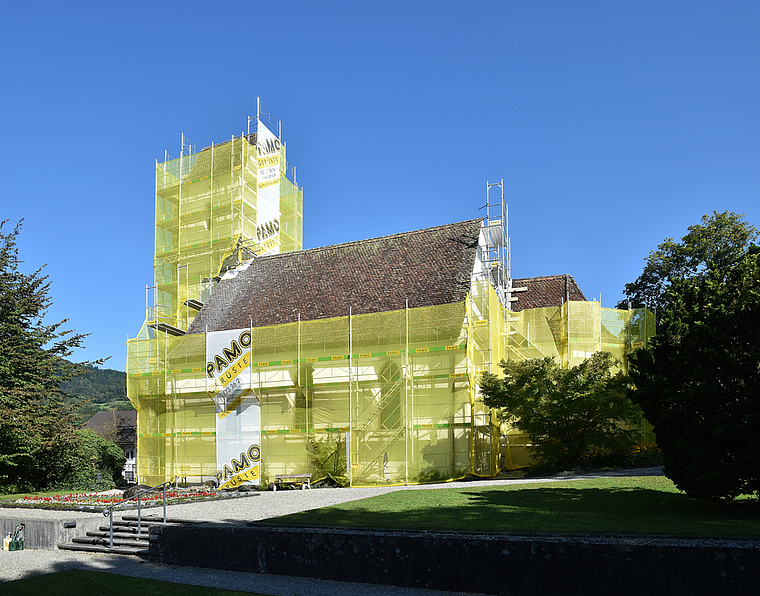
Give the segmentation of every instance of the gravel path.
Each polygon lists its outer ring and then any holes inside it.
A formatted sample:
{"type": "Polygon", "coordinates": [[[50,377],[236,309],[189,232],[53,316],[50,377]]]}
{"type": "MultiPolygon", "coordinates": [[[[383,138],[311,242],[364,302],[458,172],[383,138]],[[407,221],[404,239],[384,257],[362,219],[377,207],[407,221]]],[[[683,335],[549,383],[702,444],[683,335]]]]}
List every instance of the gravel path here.
{"type": "MultiPolygon", "coordinates": [[[[334,581],[265,574],[223,571],[208,569],[153,564],[137,557],[64,551],[25,550],[13,552],[0,551],[0,580],[4,582],[35,575],[40,575],[70,569],[94,570],[135,577],[148,578],[171,582],[259,593],[274,596],[363,596],[367,595],[408,596],[453,596],[460,593],[396,587],[392,586],[334,581]]],[[[5,594],[11,593],[0,583],[0,590],[5,594]]],[[[51,594],[56,593],[51,585],[51,594]]]]}
{"type": "MultiPolygon", "coordinates": [[[[467,487],[556,482],[585,478],[655,475],[662,475],[662,466],[651,468],[616,470],[602,472],[580,473],[571,473],[541,478],[496,480],[490,479],[460,482],[393,487],[363,488],[342,489],[336,488],[326,488],[307,490],[291,490],[272,492],[251,493],[251,496],[222,501],[208,501],[167,506],[167,516],[171,517],[235,523],[265,519],[371,497],[378,495],[401,490],[444,490],[448,488],[467,486],[467,487]]],[[[152,509],[149,513],[160,512],[160,509],[152,509]]]]}
{"type": "MultiPolygon", "coordinates": [[[[39,575],[74,568],[96,570],[136,577],[143,577],[181,583],[260,593],[276,596],[283,595],[325,595],[334,596],[353,594],[360,596],[365,594],[421,596],[445,596],[457,593],[314,579],[152,564],[136,557],[66,551],[26,550],[12,552],[0,551],[0,583],[35,575],[39,575]]],[[[259,520],[370,497],[398,490],[432,490],[463,486],[460,482],[400,487],[296,490],[255,493],[236,499],[200,502],[167,506],[167,516],[172,517],[235,523],[259,520]]],[[[561,475],[543,478],[469,481],[466,486],[491,486],[503,484],[523,484],[541,482],[556,482],[581,478],[644,475],[662,475],[662,467],[643,469],[561,475]]],[[[102,516],[97,513],[62,512],[41,510],[0,509],[0,516],[16,517],[23,511],[24,516],[37,518],[72,519],[89,516],[102,516]]],[[[144,509],[145,514],[160,514],[161,508],[144,509]]]]}

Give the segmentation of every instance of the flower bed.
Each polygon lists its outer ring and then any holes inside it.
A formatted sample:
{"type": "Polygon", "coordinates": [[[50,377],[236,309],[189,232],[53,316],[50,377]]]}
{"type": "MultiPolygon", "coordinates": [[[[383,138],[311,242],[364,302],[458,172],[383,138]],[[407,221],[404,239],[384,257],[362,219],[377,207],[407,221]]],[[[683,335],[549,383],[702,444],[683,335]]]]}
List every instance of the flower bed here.
{"type": "MultiPolygon", "coordinates": [[[[124,500],[121,494],[76,493],[49,496],[23,496],[8,506],[27,507],[47,509],[68,509],[81,510],[102,509],[124,500]]],[[[166,495],[167,504],[171,504],[219,497],[215,491],[182,492],[167,490],[166,495]]],[[[163,500],[163,491],[156,491],[140,496],[141,506],[149,506],[155,504],[161,504],[163,500]]],[[[123,508],[137,507],[137,499],[133,499],[123,504],[123,508]]]]}

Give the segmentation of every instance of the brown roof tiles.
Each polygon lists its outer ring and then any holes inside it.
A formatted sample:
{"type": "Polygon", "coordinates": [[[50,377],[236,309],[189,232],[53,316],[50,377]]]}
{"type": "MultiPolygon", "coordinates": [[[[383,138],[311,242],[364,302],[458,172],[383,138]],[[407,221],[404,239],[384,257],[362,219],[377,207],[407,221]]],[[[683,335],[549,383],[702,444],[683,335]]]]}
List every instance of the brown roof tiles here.
{"type": "MultiPolygon", "coordinates": [[[[410,308],[462,302],[470,288],[470,276],[474,265],[481,219],[467,221],[371,239],[258,258],[234,278],[220,281],[190,327],[189,333],[274,325],[302,321],[345,316],[350,313],[361,314],[404,309],[407,299],[410,308]]],[[[514,311],[560,305],[566,300],[585,301],[584,295],[570,274],[513,279],[513,288],[527,287],[527,291],[516,293],[518,300],[511,305],[514,311]]]]}
{"type": "Polygon", "coordinates": [[[527,287],[527,291],[513,294],[518,297],[517,301],[512,303],[512,310],[519,311],[534,308],[539,308],[559,305],[563,304],[566,298],[572,301],[586,301],[586,298],[570,274],[513,279],[513,288],[527,287]]]}
{"type": "Polygon", "coordinates": [[[189,333],[274,325],[307,320],[344,316],[350,313],[361,314],[404,309],[407,301],[410,308],[462,302],[470,288],[470,276],[474,265],[481,219],[467,221],[371,239],[258,258],[245,270],[232,279],[220,281],[191,325],[189,333]]]}

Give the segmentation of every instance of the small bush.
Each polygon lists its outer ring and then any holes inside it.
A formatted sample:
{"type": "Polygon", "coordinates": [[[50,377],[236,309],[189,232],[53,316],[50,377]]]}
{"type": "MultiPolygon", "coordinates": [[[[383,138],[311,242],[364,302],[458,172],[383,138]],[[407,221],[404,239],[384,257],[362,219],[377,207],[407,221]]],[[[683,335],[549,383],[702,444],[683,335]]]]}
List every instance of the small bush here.
{"type": "Polygon", "coordinates": [[[646,443],[633,446],[629,458],[629,465],[636,467],[650,467],[664,464],[663,454],[659,447],[654,443],[646,443]]]}
{"type": "Polygon", "coordinates": [[[579,469],[592,469],[616,467],[649,467],[663,464],[662,455],[656,444],[652,443],[645,443],[618,449],[591,449],[581,460],[579,469]]]}
{"type": "Polygon", "coordinates": [[[439,470],[433,468],[429,468],[424,470],[420,471],[418,481],[422,483],[433,482],[438,482],[450,479],[450,474],[443,473],[439,470]]]}
{"type": "Polygon", "coordinates": [[[629,449],[625,448],[612,449],[592,448],[580,459],[580,469],[591,469],[617,467],[622,467],[626,466],[629,459],[629,449]]]}
{"type": "Polygon", "coordinates": [[[337,434],[336,438],[329,436],[323,440],[312,438],[309,442],[308,452],[310,461],[317,471],[318,476],[331,479],[337,486],[347,486],[349,482],[346,476],[346,445],[345,440],[341,434],[337,434]]]}

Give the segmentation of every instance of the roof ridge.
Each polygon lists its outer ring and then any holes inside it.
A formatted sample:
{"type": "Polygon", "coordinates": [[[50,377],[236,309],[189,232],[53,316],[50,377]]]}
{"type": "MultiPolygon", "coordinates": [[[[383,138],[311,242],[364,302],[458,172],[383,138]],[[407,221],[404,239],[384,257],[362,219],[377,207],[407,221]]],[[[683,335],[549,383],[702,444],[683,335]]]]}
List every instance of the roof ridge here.
{"type": "Polygon", "coordinates": [[[536,280],[541,279],[550,279],[561,278],[565,277],[574,278],[572,274],[558,274],[554,275],[534,276],[511,278],[517,280],[527,280],[532,279],[536,280]]]}
{"type": "Polygon", "coordinates": [[[359,240],[355,240],[301,250],[269,255],[260,258],[286,257],[289,255],[300,254],[310,252],[314,252],[360,244],[366,244],[371,242],[375,242],[402,236],[407,236],[449,227],[453,227],[482,220],[482,218],[473,218],[473,219],[434,226],[403,232],[401,232],[359,240]]]}

